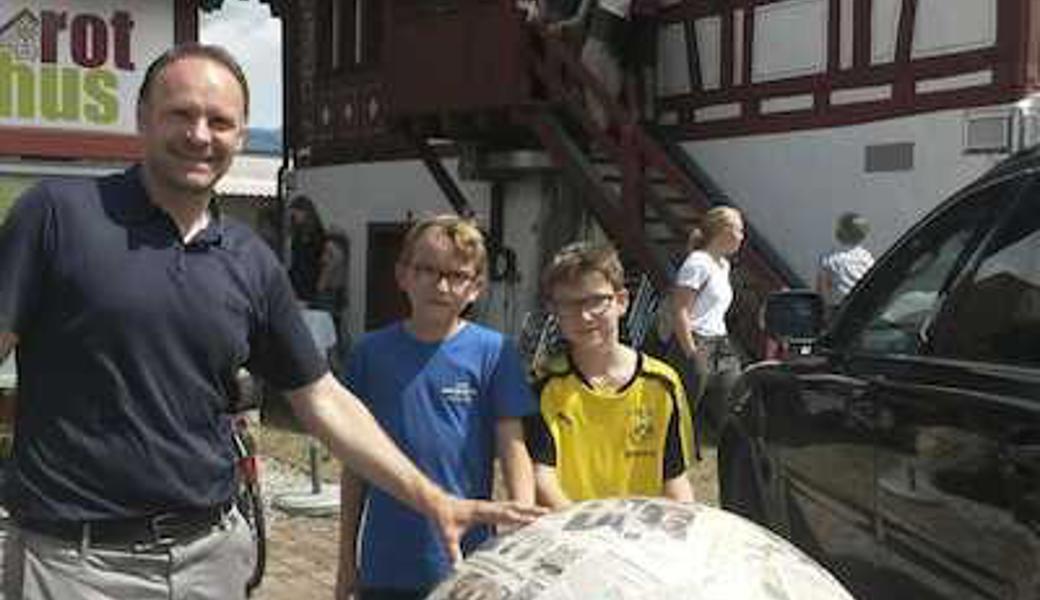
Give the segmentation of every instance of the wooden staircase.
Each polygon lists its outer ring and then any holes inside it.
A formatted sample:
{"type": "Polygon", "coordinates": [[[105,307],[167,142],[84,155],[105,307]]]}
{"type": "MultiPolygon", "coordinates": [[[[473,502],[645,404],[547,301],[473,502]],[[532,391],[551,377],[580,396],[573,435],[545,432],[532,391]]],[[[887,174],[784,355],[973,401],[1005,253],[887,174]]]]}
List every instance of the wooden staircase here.
{"type": "MultiPolygon", "coordinates": [[[[545,93],[545,101],[530,114],[530,126],[556,163],[581,192],[579,196],[630,264],[635,264],[647,276],[661,296],[665,295],[686,252],[686,239],[693,224],[706,209],[720,204],[735,205],[688,154],[654,125],[640,124],[631,112],[610,97],[597,79],[582,66],[573,48],[557,37],[532,26],[529,61],[536,81],[545,93]],[[582,90],[590,90],[604,107],[609,120],[605,128],[595,124],[586,108],[582,90]]],[[[761,357],[766,346],[758,318],[763,299],[770,291],[805,285],[755,229],[754,223],[747,223],[747,242],[734,261],[735,304],[730,314],[731,333],[748,359],[761,357]]]]}

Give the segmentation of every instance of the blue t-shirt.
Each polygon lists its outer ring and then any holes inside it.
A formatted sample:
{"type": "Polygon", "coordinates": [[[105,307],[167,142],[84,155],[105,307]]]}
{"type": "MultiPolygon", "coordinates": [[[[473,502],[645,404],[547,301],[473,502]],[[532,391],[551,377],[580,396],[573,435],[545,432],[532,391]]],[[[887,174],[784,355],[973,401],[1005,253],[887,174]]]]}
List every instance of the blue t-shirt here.
{"type": "MultiPolygon", "coordinates": [[[[453,336],[440,342],[420,342],[399,323],[366,335],[354,351],[347,374],[348,386],[365,402],[383,428],[428,477],[456,496],[470,498],[491,498],[496,419],[532,415],[537,409],[515,347],[502,334],[470,322],[453,336]]],[[[451,565],[433,522],[379,490],[371,487],[360,532],[362,538],[360,576],[363,586],[409,589],[424,588],[445,577],[451,565]]],[[[485,527],[469,531],[463,541],[463,552],[469,551],[489,535],[485,527]]]]}

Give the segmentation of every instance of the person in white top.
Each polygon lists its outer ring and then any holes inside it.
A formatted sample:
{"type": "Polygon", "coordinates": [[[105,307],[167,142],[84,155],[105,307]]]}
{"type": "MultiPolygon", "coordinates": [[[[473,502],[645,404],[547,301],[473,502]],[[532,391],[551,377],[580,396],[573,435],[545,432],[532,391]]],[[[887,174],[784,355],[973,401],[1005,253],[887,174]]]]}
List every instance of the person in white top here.
{"type": "Polygon", "coordinates": [[[679,270],[671,296],[671,312],[674,338],[686,364],[682,365],[696,422],[696,431],[698,439],[705,415],[701,407],[707,407],[711,420],[720,417],[718,401],[723,401],[739,373],[740,363],[728,340],[725,318],[734,296],[730,280],[730,264],[728,258],[739,250],[744,238],[744,225],[741,213],[733,207],[719,206],[707,211],[690,233],[687,246],[689,254],[679,270]]]}
{"type": "Polygon", "coordinates": [[[852,212],[841,215],[836,222],[835,237],[841,246],[821,258],[817,278],[817,290],[822,296],[827,307],[833,309],[845,298],[859,279],[867,272],[874,262],[872,254],[861,245],[869,231],[869,224],[863,216],[852,212]]]}

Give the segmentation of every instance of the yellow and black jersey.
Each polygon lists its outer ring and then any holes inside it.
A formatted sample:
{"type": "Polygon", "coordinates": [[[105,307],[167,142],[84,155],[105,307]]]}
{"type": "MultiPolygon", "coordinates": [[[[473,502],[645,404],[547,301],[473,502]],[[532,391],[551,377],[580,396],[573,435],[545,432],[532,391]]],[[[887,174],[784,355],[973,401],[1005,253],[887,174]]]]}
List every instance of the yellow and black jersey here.
{"type": "Polygon", "coordinates": [[[692,444],[691,421],[680,378],[669,365],[640,353],[633,377],[618,390],[594,389],[566,356],[548,364],[535,386],[539,394],[540,413],[529,418],[525,423],[527,443],[533,458],[538,463],[554,466],[563,491],[571,500],[640,495],[658,496],[663,492],[664,482],[682,474],[691,462],[692,444]]]}

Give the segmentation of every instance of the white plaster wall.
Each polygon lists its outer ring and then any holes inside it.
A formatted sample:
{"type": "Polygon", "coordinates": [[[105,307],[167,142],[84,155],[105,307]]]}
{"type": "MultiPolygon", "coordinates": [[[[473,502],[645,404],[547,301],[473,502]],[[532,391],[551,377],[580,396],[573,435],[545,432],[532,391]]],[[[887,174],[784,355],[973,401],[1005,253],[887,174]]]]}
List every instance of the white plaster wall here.
{"type": "Polygon", "coordinates": [[[540,239],[539,225],[545,205],[543,201],[544,177],[534,176],[512,180],[505,184],[503,243],[517,254],[517,278],[512,281],[491,282],[476,306],[475,317],[484,323],[513,335],[518,335],[522,327],[524,314],[536,308],[538,302],[539,254],[538,240],[540,239]]]}
{"type": "Polygon", "coordinates": [[[865,245],[877,255],[894,242],[903,231],[938,203],[1006,155],[964,155],[964,110],[955,110],[839,128],[687,143],[684,147],[745,212],[749,220],[809,284],[813,281],[819,256],[833,246],[833,222],[843,212],[853,209],[869,219],[873,229],[865,245]],[[902,142],[914,142],[914,169],[906,172],[865,173],[865,146],[902,142]]]}
{"type": "Polygon", "coordinates": [[[754,11],[754,30],[752,66],[752,79],[755,83],[818,73],[826,69],[827,51],[828,4],[822,0],[790,0],[756,7],[754,11]],[[796,30],[799,35],[792,35],[796,30]]]}
{"type": "MultiPolygon", "coordinates": [[[[422,163],[417,161],[393,161],[386,162],[301,169],[297,174],[294,193],[306,194],[314,200],[325,223],[344,229],[351,241],[349,300],[350,331],[359,332],[363,329],[366,299],[368,224],[406,221],[410,214],[419,217],[453,210],[422,163]]],[[[531,235],[539,214],[540,188],[536,181],[521,180],[507,184],[505,192],[505,243],[517,251],[521,279],[514,284],[492,283],[477,307],[478,319],[513,334],[517,332],[524,311],[529,309],[530,284],[538,279],[531,274],[537,254],[536,237],[531,235]]],[[[490,185],[485,182],[460,182],[461,189],[478,214],[478,221],[487,226],[490,201],[490,185]]],[[[454,176],[456,160],[445,160],[445,166],[454,176]]]]}

